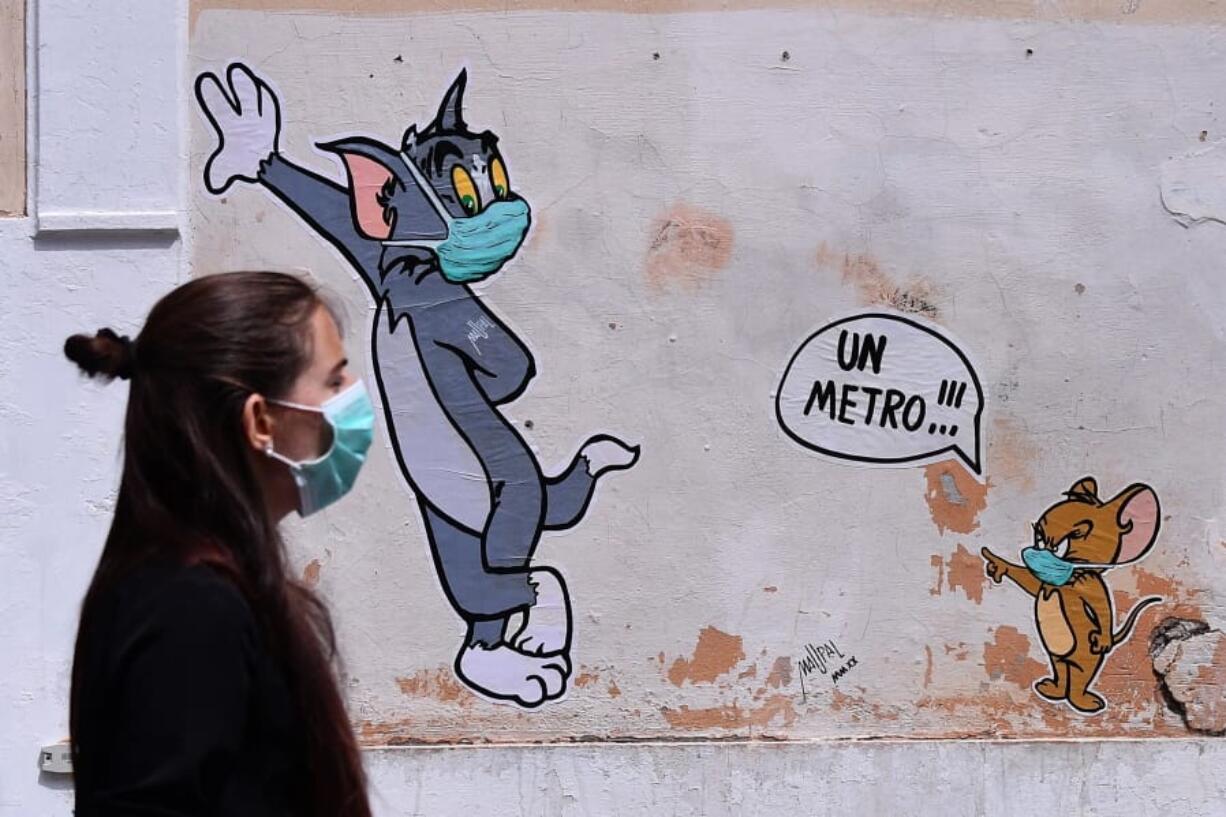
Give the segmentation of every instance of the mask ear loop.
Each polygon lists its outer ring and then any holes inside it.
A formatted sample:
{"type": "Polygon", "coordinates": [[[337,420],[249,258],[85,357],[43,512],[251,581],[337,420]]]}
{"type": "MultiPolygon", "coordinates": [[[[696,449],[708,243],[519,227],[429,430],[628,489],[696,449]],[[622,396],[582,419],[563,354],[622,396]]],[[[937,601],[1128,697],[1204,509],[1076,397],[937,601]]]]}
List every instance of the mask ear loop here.
{"type": "MultiPolygon", "coordinates": [[[[425,178],[410,157],[402,151],[400,155],[414,180],[423,193],[438,216],[442,219],[450,235],[451,225],[454,220],[437,195],[433,187],[425,178]]],[[[385,246],[399,246],[420,248],[435,251],[447,239],[411,239],[407,240],[388,240],[380,242],[385,246]]]]}
{"type": "MultiPolygon", "coordinates": [[[[335,447],[337,435],[335,425],[322,408],[317,406],[311,406],[282,400],[268,399],[269,403],[320,414],[332,429],[331,442],[327,450],[317,457],[309,460],[299,461],[292,460],[275,451],[271,440],[265,443],[264,454],[285,464],[295,471],[302,467],[317,464],[327,458],[335,447]]],[[[352,389],[363,384],[359,379],[348,388],[352,389]]]]}

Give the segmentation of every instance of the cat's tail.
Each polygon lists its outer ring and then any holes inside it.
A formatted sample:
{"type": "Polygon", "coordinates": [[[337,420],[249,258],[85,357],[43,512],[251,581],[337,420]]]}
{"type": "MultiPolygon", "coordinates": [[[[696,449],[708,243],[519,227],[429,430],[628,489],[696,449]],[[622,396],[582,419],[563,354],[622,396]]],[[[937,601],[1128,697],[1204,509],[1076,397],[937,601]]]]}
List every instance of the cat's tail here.
{"type": "Polygon", "coordinates": [[[1140,615],[1146,607],[1163,601],[1162,597],[1153,596],[1143,599],[1134,606],[1128,615],[1120,629],[1113,634],[1112,640],[1113,645],[1118,645],[1129,637],[1140,615]]]}
{"type": "Polygon", "coordinates": [[[560,530],[574,526],[583,516],[591,500],[597,480],[603,473],[631,468],[640,458],[640,447],[629,445],[611,435],[598,434],[586,441],[567,468],[559,476],[545,478],[545,514],[544,527],[548,530],[560,530]]]}

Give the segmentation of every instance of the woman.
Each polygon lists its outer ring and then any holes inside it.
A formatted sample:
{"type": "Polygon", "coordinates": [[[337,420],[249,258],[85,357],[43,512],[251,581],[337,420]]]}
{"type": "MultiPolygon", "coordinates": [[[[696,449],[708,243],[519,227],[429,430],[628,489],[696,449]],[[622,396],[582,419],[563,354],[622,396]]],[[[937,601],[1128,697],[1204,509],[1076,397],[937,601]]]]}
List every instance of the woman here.
{"type": "Polygon", "coordinates": [[[333,674],[334,639],[328,611],[309,589],[289,575],[278,522],[293,510],[307,516],[342,496],[352,484],[372,438],[373,410],[362,384],[350,375],[335,314],[311,287],[290,275],[254,272],[204,276],[184,285],[157,302],[135,342],[106,329],[67,339],[64,353],[91,377],[131,379],[125,423],[123,471],[111,529],[82,609],[72,674],[71,717],[78,817],[302,815],[369,817],[360,754],[333,674]]]}

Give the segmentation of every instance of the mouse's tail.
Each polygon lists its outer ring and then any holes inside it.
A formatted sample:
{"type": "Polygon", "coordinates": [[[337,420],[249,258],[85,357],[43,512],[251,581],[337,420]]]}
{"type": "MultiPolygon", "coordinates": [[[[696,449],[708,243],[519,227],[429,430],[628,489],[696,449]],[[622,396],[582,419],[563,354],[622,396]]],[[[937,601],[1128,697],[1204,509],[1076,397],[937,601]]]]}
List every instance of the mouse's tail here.
{"type": "Polygon", "coordinates": [[[1118,645],[1129,637],[1140,615],[1146,607],[1163,601],[1162,597],[1153,596],[1143,599],[1134,606],[1128,615],[1120,629],[1114,633],[1112,639],[1114,645],[1118,645]]]}

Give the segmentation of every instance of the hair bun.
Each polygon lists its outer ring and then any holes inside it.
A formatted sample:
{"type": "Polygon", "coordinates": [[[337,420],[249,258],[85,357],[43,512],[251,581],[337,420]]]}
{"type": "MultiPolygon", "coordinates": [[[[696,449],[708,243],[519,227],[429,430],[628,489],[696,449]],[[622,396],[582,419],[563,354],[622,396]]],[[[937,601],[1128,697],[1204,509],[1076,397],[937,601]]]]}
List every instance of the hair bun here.
{"type": "Polygon", "coordinates": [[[71,336],[66,340],[64,348],[65,355],[76,364],[83,372],[91,377],[101,377],[109,380],[117,377],[126,380],[132,376],[134,357],[133,341],[127,336],[121,336],[108,328],[102,328],[93,336],[79,334],[71,336]]]}

